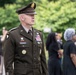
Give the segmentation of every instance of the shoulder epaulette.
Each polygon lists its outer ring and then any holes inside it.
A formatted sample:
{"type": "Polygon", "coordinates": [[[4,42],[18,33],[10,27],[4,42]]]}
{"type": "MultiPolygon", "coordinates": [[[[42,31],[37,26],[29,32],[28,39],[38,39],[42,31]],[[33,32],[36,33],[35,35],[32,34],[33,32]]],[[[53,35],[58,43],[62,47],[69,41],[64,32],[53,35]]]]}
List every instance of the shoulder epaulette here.
{"type": "Polygon", "coordinates": [[[15,27],[11,29],[8,31],[10,32],[15,30],[19,27],[15,27]]]}
{"type": "Polygon", "coordinates": [[[42,34],[42,31],[40,30],[37,31],[41,34],[42,34]]]}

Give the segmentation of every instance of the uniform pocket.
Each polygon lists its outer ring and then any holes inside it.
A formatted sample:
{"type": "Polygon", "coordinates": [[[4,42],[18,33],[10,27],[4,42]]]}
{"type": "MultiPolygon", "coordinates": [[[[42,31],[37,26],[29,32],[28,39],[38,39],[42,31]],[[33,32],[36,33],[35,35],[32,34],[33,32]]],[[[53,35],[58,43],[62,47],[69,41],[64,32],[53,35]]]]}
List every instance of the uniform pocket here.
{"type": "Polygon", "coordinates": [[[16,64],[16,66],[14,70],[15,75],[28,75],[29,72],[32,72],[32,69],[28,68],[28,66],[25,66],[23,62],[22,64],[16,64]]]}
{"type": "Polygon", "coordinates": [[[29,46],[27,45],[22,45],[18,46],[16,50],[16,54],[21,57],[23,57],[27,55],[29,51],[29,46]]]}

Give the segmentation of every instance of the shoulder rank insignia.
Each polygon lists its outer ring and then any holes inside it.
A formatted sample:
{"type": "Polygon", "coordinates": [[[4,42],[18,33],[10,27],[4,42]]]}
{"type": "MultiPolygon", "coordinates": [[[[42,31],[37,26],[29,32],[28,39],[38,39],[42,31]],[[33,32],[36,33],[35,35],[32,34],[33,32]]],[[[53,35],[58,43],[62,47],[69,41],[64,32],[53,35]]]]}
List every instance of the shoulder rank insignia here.
{"type": "Polygon", "coordinates": [[[19,27],[15,27],[11,29],[10,28],[9,32],[17,29],[19,27]]]}

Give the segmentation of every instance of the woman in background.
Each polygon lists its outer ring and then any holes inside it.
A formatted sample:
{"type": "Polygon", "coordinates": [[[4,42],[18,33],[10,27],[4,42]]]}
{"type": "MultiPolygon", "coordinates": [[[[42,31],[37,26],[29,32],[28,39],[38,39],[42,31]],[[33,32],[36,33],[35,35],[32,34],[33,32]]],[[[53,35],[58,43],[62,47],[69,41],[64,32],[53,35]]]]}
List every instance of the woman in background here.
{"type": "Polygon", "coordinates": [[[64,51],[63,65],[63,75],[76,75],[76,47],[74,41],[75,43],[76,39],[75,29],[71,28],[69,28],[65,30],[64,34],[64,38],[66,41],[63,47],[64,51]]]}
{"type": "Polygon", "coordinates": [[[46,48],[48,51],[49,56],[48,63],[48,67],[49,75],[62,75],[61,66],[60,61],[61,57],[59,56],[63,53],[62,52],[59,47],[58,45],[57,38],[57,33],[51,32],[48,36],[46,43],[46,48]]]}

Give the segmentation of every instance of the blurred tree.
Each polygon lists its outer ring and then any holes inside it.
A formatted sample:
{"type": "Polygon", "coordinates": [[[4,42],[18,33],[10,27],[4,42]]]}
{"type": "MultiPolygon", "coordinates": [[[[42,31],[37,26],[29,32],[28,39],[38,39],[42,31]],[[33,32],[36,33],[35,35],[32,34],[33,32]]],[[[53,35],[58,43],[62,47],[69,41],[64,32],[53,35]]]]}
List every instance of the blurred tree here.
{"type": "Polygon", "coordinates": [[[0,0],[0,7],[4,7],[5,4],[10,4],[15,3],[16,0],[0,0]]]}
{"type": "MultiPolygon", "coordinates": [[[[59,0],[47,0],[50,1],[54,1],[52,2],[61,1],[59,0]]],[[[74,2],[76,1],[76,0],[68,0],[74,2]]]]}
{"type": "MultiPolygon", "coordinates": [[[[48,2],[44,0],[38,8],[39,12],[38,10],[39,15],[38,13],[38,19],[37,17],[38,21],[37,19],[38,22],[42,21],[42,24],[39,24],[43,26],[38,28],[40,29],[44,29],[44,27],[49,27],[53,29],[55,31],[60,31],[58,30],[62,31],[66,29],[68,27],[76,27],[76,21],[75,23],[76,19],[76,12],[75,14],[76,10],[76,3],[75,5],[76,2],[73,2],[75,3],[68,1],[70,0],[66,0],[62,1],[64,0],[58,1],[56,3],[52,2],[48,3],[48,2]],[[42,19],[39,18],[40,16],[41,18],[42,19]],[[64,25],[64,29],[63,27],[64,25]]],[[[37,22],[36,24],[38,24],[37,22]]]]}
{"type": "Polygon", "coordinates": [[[59,0],[47,0],[50,1],[54,1],[55,2],[59,0]]]}
{"type": "Polygon", "coordinates": [[[71,0],[69,1],[75,2],[76,0],[71,0]]]}

